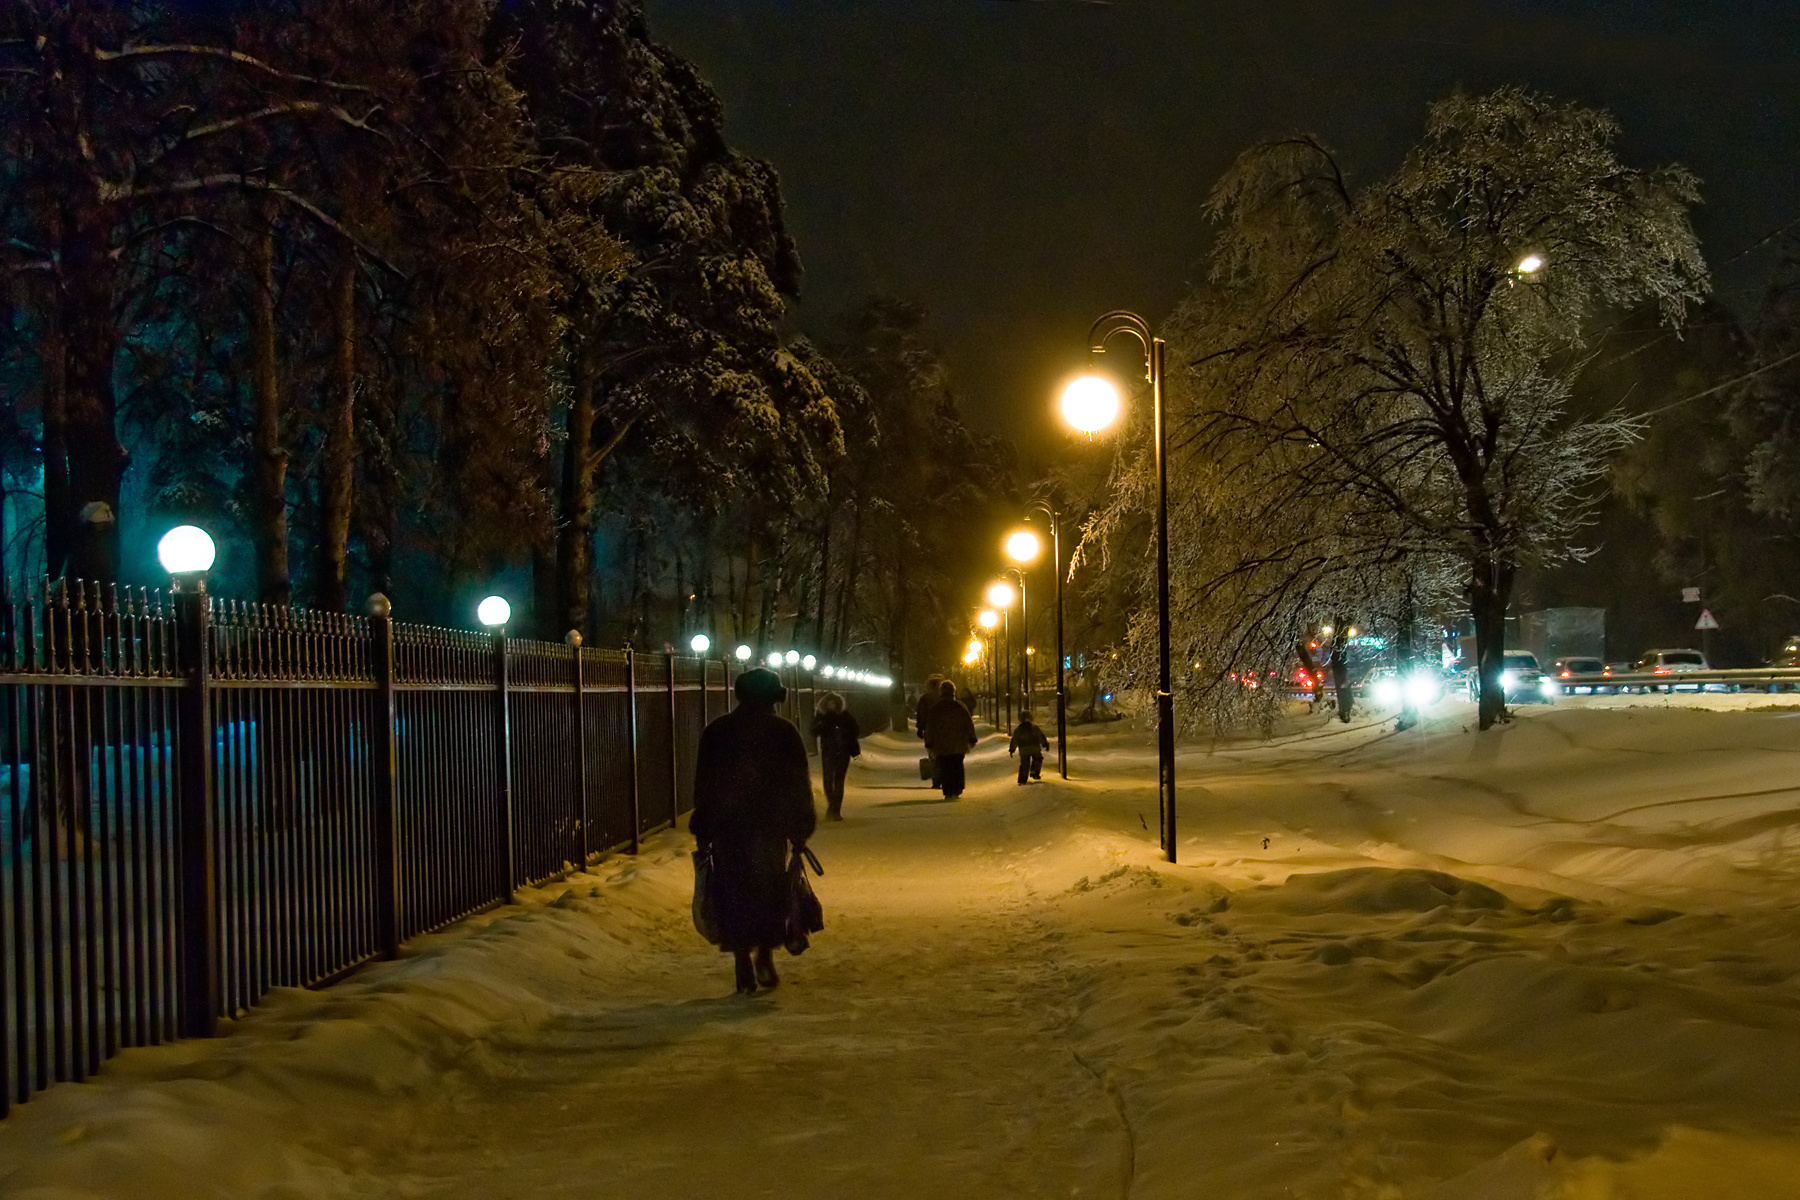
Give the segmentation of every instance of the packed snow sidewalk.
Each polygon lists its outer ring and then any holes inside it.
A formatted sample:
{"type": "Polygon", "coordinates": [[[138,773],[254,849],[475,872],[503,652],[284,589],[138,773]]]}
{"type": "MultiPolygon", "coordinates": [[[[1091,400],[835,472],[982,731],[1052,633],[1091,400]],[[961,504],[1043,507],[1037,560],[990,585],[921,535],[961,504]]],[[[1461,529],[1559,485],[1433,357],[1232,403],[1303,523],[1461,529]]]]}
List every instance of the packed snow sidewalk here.
{"type": "Polygon", "coordinates": [[[1072,743],[1073,780],[1017,788],[1001,742],[983,745],[962,802],[943,803],[914,779],[915,743],[883,735],[852,773],[847,821],[817,834],[828,926],[772,995],[732,997],[730,964],[690,930],[688,840],[677,834],[412,947],[410,955],[320,993],[286,992],[215,1040],[126,1052],[89,1085],[55,1087],[0,1124],[0,1195],[11,1197],[1037,1196],[1483,1198],[1800,1197],[1800,872],[1788,851],[1800,809],[1800,710],[1703,711],[1660,705],[1532,711],[1506,729],[1475,736],[1457,709],[1418,732],[1300,717],[1275,739],[1189,745],[1181,759],[1182,864],[1162,864],[1154,848],[1154,766],[1148,738],[1125,725],[1080,733],[1072,743]]]}

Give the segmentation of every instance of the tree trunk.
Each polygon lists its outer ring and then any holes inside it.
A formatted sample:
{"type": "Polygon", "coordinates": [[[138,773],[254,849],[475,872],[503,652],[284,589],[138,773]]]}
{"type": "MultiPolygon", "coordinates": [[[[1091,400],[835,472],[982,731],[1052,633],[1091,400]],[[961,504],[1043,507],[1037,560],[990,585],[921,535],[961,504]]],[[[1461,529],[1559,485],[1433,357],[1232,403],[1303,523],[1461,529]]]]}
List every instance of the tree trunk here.
{"type": "Polygon", "coordinates": [[[316,594],[318,606],[329,611],[345,611],[347,604],[347,554],[354,490],[355,446],[356,327],[355,292],[357,264],[353,253],[345,246],[335,266],[332,295],[334,324],[332,369],[329,379],[321,470],[321,527],[319,535],[316,594]]]}
{"type": "Polygon", "coordinates": [[[1506,706],[1501,678],[1505,645],[1505,618],[1516,568],[1509,562],[1497,557],[1481,556],[1474,561],[1469,587],[1470,607],[1475,626],[1479,697],[1478,702],[1479,729],[1486,730],[1506,716],[1506,706]]]}
{"type": "Polygon", "coordinates": [[[68,564],[73,542],[74,528],[70,489],[67,430],[68,425],[66,385],[67,349],[62,333],[59,293],[53,293],[52,300],[46,307],[46,331],[43,355],[43,421],[44,505],[46,516],[46,576],[53,578],[61,576],[68,564]]]}
{"type": "Polygon", "coordinates": [[[67,463],[67,487],[62,512],[52,515],[49,524],[66,539],[49,564],[52,576],[62,568],[72,577],[113,582],[118,578],[120,563],[118,517],[122,479],[129,459],[117,435],[113,371],[119,337],[113,314],[117,269],[105,243],[98,214],[65,211],[61,290],[61,330],[66,348],[62,394],[64,440],[60,457],[67,463]]]}
{"type": "Polygon", "coordinates": [[[853,507],[852,524],[842,572],[843,577],[839,592],[832,644],[833,657],[841,657],[844,652],[846,634],[852,603],[857,565],[859,560],[862,523],[862,515],[859,490],[858,501],[853,507]]]}
{"type": "Polygon", "coordinates": [[[253,364],[252,390],[254,413],[252,436],[252,539],[255,547],[258,594],[261,602],[285,606],[291,602],[286,489],[287,454],[282,444],[282,414],[277,371],[274,275],[274,231],[265,208],[263,225],[252,240],[250,271],[251,333],[253,364]]]}
{"type": "Polygon", "coordinates": [[[595,459],[593,437],[596,415],[592,364],[584,345],[576,347],[571,357],[572,393],[567,422],[561,489],[557,552],[559,615],[565,629],[586,631],[591,597],[595,459]]]}
{"type": "Polygon", "coordinates": [[[825,503],[825,513],[821,528],[815,617],[812,641],[814,652],[822,656],[826,655],[825,633],[826,613],[830,594],[831,534],[834,518],[832,507],[833,488],[828,485],[825,503]]]}

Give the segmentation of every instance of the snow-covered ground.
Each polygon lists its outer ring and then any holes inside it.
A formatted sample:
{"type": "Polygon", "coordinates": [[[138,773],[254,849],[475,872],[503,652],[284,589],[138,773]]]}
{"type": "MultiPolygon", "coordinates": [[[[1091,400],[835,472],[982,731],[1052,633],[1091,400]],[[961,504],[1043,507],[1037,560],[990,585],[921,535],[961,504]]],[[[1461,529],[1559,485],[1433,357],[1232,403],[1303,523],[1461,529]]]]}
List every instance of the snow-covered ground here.
{"type": "Polygon", "coordinates": [[[1449,705],[1421,729],[1395,735],[1389,722],[1298,717],[1276,737],[1190,744],[1180,761],[1181,864],[1158,859],[1151,743],[1129,724],[1077,731],[1070,781],[1016,788],[1002,742],[977,753],[964,800],[943,804],[915,780],[916,743],[882,735],[853,771],[847,821],[818,833],[828,927],[773,994],[732,997],[730,965],[690,931],[688,840],[677,834],[449,931],[322,993],[283,992],[219,1039],[125,1053],[90,1084],[55,1087],[0,1123],[0,1194],[9,1197],[977,1197],[1394,1197],[1409,1200],[1633,1200],[1800,1197],[1800,869],[1787,852],[1800,810],[1800,706],[1639,699],[1527,709],[1508,727],[1477,736],[1468,708],[1449,705]]]}

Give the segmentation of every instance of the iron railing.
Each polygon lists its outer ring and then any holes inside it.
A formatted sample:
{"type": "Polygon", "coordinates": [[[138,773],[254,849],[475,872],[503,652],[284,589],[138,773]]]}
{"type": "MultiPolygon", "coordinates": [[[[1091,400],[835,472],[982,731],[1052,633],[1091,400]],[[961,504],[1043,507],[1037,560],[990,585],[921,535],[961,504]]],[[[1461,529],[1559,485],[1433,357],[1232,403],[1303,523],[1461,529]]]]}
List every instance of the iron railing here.
{"type": "MultiPolygon", "coordinates": [[[[364,617],[246,604],[209,597],[197,581],[180,581],[171,593],[53,582],[24,604],[0,604],[0,1111],[57,1081],[84,1079],[120,1048],[213,1033],[219,1016],[239,1016],[275,986],[317,986],[396,950],[403,940],[507,901],[516,887],[548,881],[676,823],[692,806],[693,767],[701,729],[728,708],[736,664],[661,653],[606,650],[397,623],[379,596],[364,617]]],[[[787,714],[804,728],[812,713],[810,679],[791,672],[787,714]]],[[[847,694],[876,727],[886,699],[870,688],[847,694]]]]}

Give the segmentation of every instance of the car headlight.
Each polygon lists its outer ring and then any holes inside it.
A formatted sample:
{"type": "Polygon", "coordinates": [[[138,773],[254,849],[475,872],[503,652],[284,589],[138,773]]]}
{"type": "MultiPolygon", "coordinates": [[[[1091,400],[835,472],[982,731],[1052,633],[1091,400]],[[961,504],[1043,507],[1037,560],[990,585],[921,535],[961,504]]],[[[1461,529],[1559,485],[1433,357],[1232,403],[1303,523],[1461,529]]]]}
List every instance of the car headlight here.
{"type": "Polygon", "coordinates": [[[1414,707],[1424,707],[1434,703],[1440,698],[1441,688],[1438,680],[1426,674],[1415,674],[1406,681],[1405,689],[1408,700],[1414,707]]]}
{"type": "Polygon", "coordinates": [[[1517,681],[1515,672],[1509,670],[1501,672],[1500,681],[1502,688],[1506,689],[1510,689],[1515,686],[1517,681]]]}
{"type": "Polygon", "coordinates": [[[1376,683],[1373,690],[1374,698],[1377,703],[1384,706],[1390,706],[1398,702],[1400,695],[1400,688],[1398,682],[1391,678],[1384,678],[1376,683]]]}
{"type": "Polygon", "coordinates": [[[1546,694],[1555,694],[1559,689],[1559,685],[1554,679],[1546,677],[1540,681],[1540,690],[1546,694]]]}

